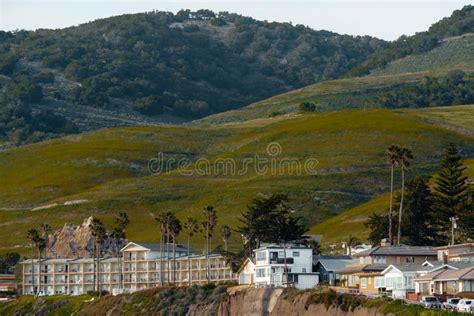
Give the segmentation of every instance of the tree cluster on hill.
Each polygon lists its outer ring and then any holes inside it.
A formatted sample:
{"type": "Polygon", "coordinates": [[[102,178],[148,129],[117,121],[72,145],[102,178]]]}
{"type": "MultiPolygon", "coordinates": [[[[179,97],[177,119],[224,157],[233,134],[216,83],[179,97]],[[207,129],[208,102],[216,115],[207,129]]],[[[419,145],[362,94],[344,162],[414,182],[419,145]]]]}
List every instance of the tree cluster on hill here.
{"type": "Polygon", "coordinates": [[[39,62],[43,68],[53,68],[75,83],[79,83],[72,93],[53,83],[53,97],[75,103],[92,105],[98,107],[120,107],[124,104],[115,100],[127,101],[137,111],[146,115],[171,114],[186,118],[196,118],[246,105],[254,101],[322,80],[336,78],[367,58],[383,41],[370,37],[355,37],[324,31],[316,31],[301,25],[294,26],[288,23],[271,23],[225,12],[217,14],[208,10],[191,11],[183,10],[176,14],[155,11],[141,14],[131,14],[98,20],[78,26],[57,30],[0,32],[0,73],[14,78],[21,72],[28,72],[28,62],[39,62]]]}
{"type": "Polygon", "coordinates": [[[389,91],[382,94],[376,98],[376,102],[387,108],[413,107],[442,106],[470,104],[474,103],[474,81],[471,75],[466,75],[462,70],[455,70],[440,78],[430,77],[425,77],[421,82],[415,83],[408,83],[393,87],[389,91]]]}
{"type": "Polygon", "coordinates": [[[392,42],[384,45],[377,49],[376,52],[365,61],[348,72],[348,76],[359,76],[368,74],[370,70],[384,66],[394,60],[413,54],[422,53],[430,50],[438,46],[446,38],[474,32],[474,6],[467,5],[460,10],[455,10],[450,17],[445,18],[431,25],[428,31],[416,33],[415,35],[411,36],[404,35],[392,42]]]}
{"type": "Polygon", "coordinates": [[[42,101],[43,97],[43,90],[39,82],[48,82],[51,78],[50,74],[42,73],[32,78],[23,75],[18,77],[9,85],[7,91],[0,96],[0,139],[9,139],[12,144],[19,145],[17,144],[36,142],[48,138],[64,134],[69,134],[77,132],[77,128],[74,124],[63,117],[55,114],[51,111],[47,110],[33,111],[32,106],[42,101]]]}
{"type": "Polygon", "coordinates": [[[417,176],[403,189],[404,197],[404,202],[402,206],[401,195],[398,199],[397,204],[403,212],[399,221],[395,218],[399,214],[390,211],[385,214],[373,214],[365,224],[370,230],[369,240],[374,244],[379,244],[381,239],[390,237],[390,221],[401,233],[401,243],[412,245],[442,245],[455,242],[472,240],[474,236],[474,215],[473,192],[466,180],[468,179],[463,173],[466,168],[463,166],[460,154],[454,144],[450,144],[446,149],[440,165],[441,169],[434,179],[434,185],[430,185],[430,177],[417,176]]]}

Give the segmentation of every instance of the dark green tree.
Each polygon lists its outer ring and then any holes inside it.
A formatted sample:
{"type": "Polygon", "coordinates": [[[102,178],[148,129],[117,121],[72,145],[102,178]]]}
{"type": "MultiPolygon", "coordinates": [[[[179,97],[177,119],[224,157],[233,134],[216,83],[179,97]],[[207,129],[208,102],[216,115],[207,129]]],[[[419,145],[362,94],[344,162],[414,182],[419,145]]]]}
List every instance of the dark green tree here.
{"type": "Polygon", "coordinates": [[[410,245],[417,245],[421,246],[426,245],[434,245],[435,241],[433,237],[435,229],[433,225],[434,221],[433,214],[433,198],[429,186],[429,178],[421,176],[416,176],[412,181],[408,183],[405,196],[405,209],[403,223],[403,243],[410,245]]]}
{"type": "Polygon", "coordinates": [[[286,195],[282,194],[276,194],[269,196],[262,195],[254,198],[250,205],[247,206],[247,210],[241,214],[239,220],[242,225],[238,227],[237,232],[240,233],[243,239],[244,247],[246,256],[253,257],[253,250],[259,247],[261,242],[268,240],[268,238],[272,236],[272,229],[271,225],[273,219],[276,215],[279,208],[286,203],[288,199],[286,195]]]}
{"type": "MultiPolygon", "coordinates": [[[[373,213],[375,214],[370,215],[368,219],[363,225],[369,230],[369,235],[368,239],[370,243],[374,246],[380,245],[381,240],[387,237],[387,233],[389,225],[389,220],[387,216],[379,214],[373,213]]],[[[392,219],[392,222],[397,226],[397,222],[392,219]]],[[[393,228],[394,229],[398,228],[395,225],[393,228]]]]}
{"type": "Polygon", "coordinates": [[[101,258],[101,247],[107,237],[107,233],[104,225],[101,220],[97,218],[93,218],[90,225],[91,233],[94,239],[95,256],[97,260],[97,264],[95,273],[95,285],[97,286],[97,290],[99,294],[99,298],[101,295],[101,285],[100,274],[101,268],[100,270],[101,258]]]}
{"type": "Polygon", "coordinates": [[[468,202],[468,189],[467,178],[464,174],[465,168],[462,162],[461,156],[455,144],[451,143],[445,150],[443,158],[441,162],[441,169],[435,179],[434,193],[435,197],[435,206],[436,216],[439,220],[440,232],[442,240],[446,243],[452,242],[450,236],[452,236],[450,218],[463,218],[472,211],[472,206],[468,202]]]}

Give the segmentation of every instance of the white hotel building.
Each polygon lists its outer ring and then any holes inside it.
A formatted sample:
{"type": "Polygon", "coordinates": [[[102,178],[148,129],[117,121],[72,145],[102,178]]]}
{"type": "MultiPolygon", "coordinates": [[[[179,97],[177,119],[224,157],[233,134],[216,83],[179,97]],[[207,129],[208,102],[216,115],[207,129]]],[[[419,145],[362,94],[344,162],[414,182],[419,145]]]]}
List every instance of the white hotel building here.
{"type": "MultiPolygon", "coordinates": [[[[105,258],[100,261],[100,289],[111,293],[130,292],[156,287],[161,285],[160,275],[163,274],[163,283],[173,283],[179,286],[183,286],[207,283],[206,255],[196,255],[194,250],[189,249],[189,257],[187,247],[179,244],[176,245],[176,269],[172,269],[173,261],[173,249],[171,245],[161,252],[159,243],[139,243],[129,242],[121,251],[122,255],[121,270],[118,258],[105,258]],[[123,284],[121,289],[120,282],[120,273],[123,278],[123,284]],[[163,262],[163,271],[159,268],[163,262]]],[[[33,294],[38,291],[39,284],[40,295],[50,295],[61,294],[78,295],[93,291],[96,275],[94,271],[94,262],[92,258],[82,259],[42,259],[39,266],[37,259],[23,261],[23,294],[33,294]]],[[[233,273],[220,254],[209,254],[209,275],[211,283],[220,283],[230,281],[237,281],[237,275],[233,273]]]]}

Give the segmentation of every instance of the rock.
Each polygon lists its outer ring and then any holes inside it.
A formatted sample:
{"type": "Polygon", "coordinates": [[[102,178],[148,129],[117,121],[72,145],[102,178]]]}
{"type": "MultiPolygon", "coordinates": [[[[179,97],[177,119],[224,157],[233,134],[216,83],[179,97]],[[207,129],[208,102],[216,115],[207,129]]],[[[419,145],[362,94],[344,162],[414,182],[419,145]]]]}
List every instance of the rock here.
{"type": "Polygon", "coordinates": [[[75,225],[66,223],[63,228],[58,230],[48,237],[48,244],[46,250],[46,256],[54,258],[75,258],[79,257],[86,258],[90,257],[93,246],[93,239],[89,225],[92,221],[93,217],[88,217],[81,225],[75,226],[75,225]]]}

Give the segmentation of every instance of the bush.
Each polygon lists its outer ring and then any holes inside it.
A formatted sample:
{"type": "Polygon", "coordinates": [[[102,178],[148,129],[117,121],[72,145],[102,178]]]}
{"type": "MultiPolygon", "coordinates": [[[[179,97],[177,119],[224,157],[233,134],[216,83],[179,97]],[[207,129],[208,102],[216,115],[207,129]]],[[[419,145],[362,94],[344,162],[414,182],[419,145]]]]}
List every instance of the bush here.
{"type": "Polygon", "coordinates": [[[314,112],[316,109],[316,105],[314,103],[308,102],[304,102],[299,105],[300,112],[314,112]]]}
{"type": "Polygon", "coordinates": [[[156,96],[149,96],[141,98],[140,98],[136,100],[135,101],[133,105],[133,109],[143,114],[150,115],[155,115],[162,114],[163,112],[163,107],[161,103],[160,102],[160,98],[156,96]]]}

